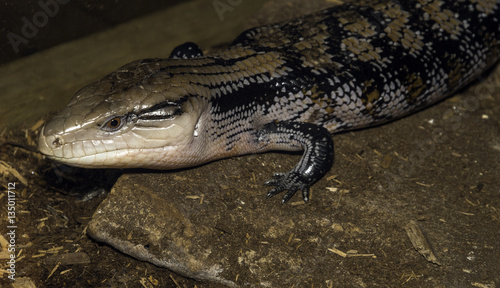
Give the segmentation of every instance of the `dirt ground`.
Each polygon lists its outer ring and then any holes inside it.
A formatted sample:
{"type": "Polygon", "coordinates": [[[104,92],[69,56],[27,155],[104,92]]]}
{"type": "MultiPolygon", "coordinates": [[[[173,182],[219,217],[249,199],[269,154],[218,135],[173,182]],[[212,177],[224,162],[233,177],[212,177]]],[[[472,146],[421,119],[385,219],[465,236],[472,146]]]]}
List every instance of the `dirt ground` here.
{"type": "MultiPolygon", "coordinates": [[[[193,187],[213,186],[221,195],[210,195],[211,190],[202,191],[205,195],[236,206],[241,193],[252,193],[249,206],[253,213],[273,213],[301,219],[291,219],[306,225],[300,229],[290,229],[268,245],[282,245],[298,258],[315,257],[316,266],[291,269],[289,273],[298,275],[294,283],[283,278],[284,287],[497,287],[500,283],[500,109],[500,67],[497,67],[459,94],[425,110],[400,120],[382,126],[333,136],[336,145],[334,166],[328,174],[314,186],[310,203],[303,205],[297,194],[288,205],[282,205],[277,198],[265,199],[267,188],[261,185],[274,172],[293,166],[300,155],[272,153],[227,159],[188,170],[167,172],[175,178],[196,177],[200,183],[174,183],[187,191],[181,197],[192,196],[193,187]],[[431,263],[416,250],[403,228],[415,220],[424,231],[440,264],[431,263]],[[327,230],[308,230],[307,222],[322,222],[326,220],[327,230]]],[[[47,161],[36,151],[35,142],[42,121],[34,126],[2,131],[0,135],[0,165],[2,192],[0,196],[0,218],[8,219],[8,207],[15,207],[15,228],[7,228],[7,222],[1,221],[0,287],[220,287],[216,284],[193,280],[143,261],[139,261],[87,236],[86,228],[94,213],[120,175],[131,171],[76,169],[47,161]],[[15,230],[16,242],[15,282],[8,279],[8,243],[10,230],[15,230]],[[9,199],[8,189],[13,187],[15,182],[15,199],[9,199]]],[[[236,236],[248,240],[228,248],[236,254],[254,245],[257,228],[247,225],[235,226],[232,219],[217,222],[217,227],[233,229],[236,236]]],[[[268,264],[279,274],[288,267],[277,259],[268,264]]]]}

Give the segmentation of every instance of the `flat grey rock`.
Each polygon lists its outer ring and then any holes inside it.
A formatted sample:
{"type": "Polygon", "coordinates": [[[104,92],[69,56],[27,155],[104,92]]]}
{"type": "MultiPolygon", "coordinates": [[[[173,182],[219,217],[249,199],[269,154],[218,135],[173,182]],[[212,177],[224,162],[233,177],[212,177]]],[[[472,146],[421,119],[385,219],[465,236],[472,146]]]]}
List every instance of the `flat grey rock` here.
{"type": "MultiPolygon", "coordinates": [[[[270,158],[278,155],[262,155],[221,161],[193,169],[171,173],[127,174],[122,176],[96,211],[86,231],[96,240],[107,243],[119,250],[136,258],[169,269],[187,277],[221,283],[230,286],[249,286],[253,283],[259,286],[275,287],[281,283],[293,284],[296,279],[296,273],[305,272],[313,268],[313,262],[319,258],[298,260],[293,252],[303,244],[316,245],[315,237],[308,239],[299,239],[295,236],[307,234],[309,229],[332,231],[332,219],[308,219],[306,208],[315,208],[304,205],[298,194],[290,205],[281,205],[280,198],[266,199],[265,194],[267,188],[255,184],[255,179],[241,179],[238,174],[245,175],[259,157],[270,158]],[[232,169],[228,169],[227,164],[231,165],[232,169]]],[[[288,162],[292,163],[299,157],[291,155],[288,162]]],[[[262,183],[262,173],[257,173],[262,183]]]]}

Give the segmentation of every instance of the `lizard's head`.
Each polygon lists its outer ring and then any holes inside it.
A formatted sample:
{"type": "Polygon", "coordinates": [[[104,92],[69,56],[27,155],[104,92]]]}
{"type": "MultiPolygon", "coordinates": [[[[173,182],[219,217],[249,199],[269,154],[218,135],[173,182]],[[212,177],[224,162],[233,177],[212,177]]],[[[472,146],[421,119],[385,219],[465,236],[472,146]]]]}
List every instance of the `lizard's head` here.
{"type": "Polygon", "coordinates": [[[127,168],[140,167],[161,168],[175,168],[189,165],[195,155],[188,149],[196,140],[202,112],[207,103],[202,91],[189,91],[194,89],[186,83],[181,73],[173,74],[168,68],[174,60],[142,60],[128,64],[100,80],[81,89],[72,99],[69,104],[44,126],[40,133],[38,145],[39,150],[50,158],[69,165],[91,168],[127,168]]]}

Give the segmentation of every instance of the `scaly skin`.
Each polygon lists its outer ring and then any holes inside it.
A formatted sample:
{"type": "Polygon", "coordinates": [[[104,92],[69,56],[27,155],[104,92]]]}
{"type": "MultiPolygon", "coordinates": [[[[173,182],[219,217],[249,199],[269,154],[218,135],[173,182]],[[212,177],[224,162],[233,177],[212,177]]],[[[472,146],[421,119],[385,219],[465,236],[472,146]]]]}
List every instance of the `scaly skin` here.
{"type": "Polygon", "coordinates": [[[379,124],[404,116],[432,104],[448,96],[471,81],[499,60],[500,2],[496,0],[413,0],[406,1],[366,0],[338,6],[287,22],[250,29],[239,36],[227,50],[204,56],[195,44],[189,42],[174,49],[169,59],[144,59],[127,64],[100,80],[85,87],[76,94],[66,108],[49,121],[40,133],[39,150],[50,158],[70,165],[93,168],[128,168],[135,167],[166,169],[192,166],[227,157],[273,150],[305,151],[301,161],[290,172],[278,174],[267,184],[277,186],[269,192],[268,197],[287,190],[283,202],[288,201],[299,189],[307,202],[309,187],[327,172],[333,161],[333,142],[330,134],[379,124]]]}

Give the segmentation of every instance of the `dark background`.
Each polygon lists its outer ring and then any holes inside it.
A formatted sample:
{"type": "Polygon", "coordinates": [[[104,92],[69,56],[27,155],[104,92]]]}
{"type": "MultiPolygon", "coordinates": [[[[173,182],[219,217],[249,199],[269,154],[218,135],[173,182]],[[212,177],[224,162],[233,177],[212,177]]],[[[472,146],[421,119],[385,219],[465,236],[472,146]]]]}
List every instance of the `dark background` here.
{"type": "Polygon", "coordinates": [[[180,0],[147,1],[133,0],[86,0],[82,1],[74,0],[29,0],[23,1],[7,0],[2,3],[0,10],[1,27],[0,32],[0,65],[51,47],[63,42],[68,41],[100,31],[130,20],[165,8],[181,2],[180,0]]]}

